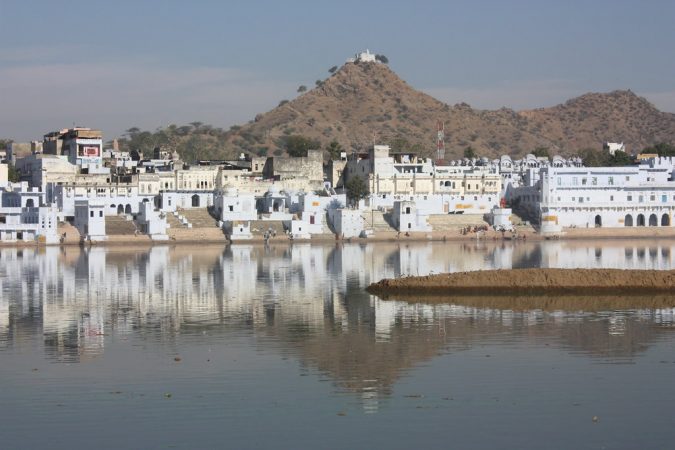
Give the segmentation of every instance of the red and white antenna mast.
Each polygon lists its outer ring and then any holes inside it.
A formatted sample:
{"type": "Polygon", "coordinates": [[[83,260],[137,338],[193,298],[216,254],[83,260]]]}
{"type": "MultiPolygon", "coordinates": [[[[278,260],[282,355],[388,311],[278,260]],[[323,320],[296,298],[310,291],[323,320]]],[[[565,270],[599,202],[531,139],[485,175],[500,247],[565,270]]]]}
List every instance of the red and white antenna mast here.
{"type": "Polygon", "coordinates": [[[444,122],[437,120],[437,161],[443,161],[445,157],[445,153],[444,130],[444,122]]]}

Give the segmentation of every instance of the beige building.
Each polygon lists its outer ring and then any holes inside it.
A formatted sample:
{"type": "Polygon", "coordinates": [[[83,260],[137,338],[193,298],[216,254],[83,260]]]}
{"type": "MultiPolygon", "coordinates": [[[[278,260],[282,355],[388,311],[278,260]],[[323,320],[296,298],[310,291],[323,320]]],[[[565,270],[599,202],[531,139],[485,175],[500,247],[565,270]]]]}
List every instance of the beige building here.
{"type": "Polygon", "coordinates": [[[355,176],[361,176],[367,183],[371,194],[380,195],[406,196],[444,194],[457,196],[488,195],[498,195],[501,189],[501,178],[496,169],[485,167],[463,166],[436,166],[428,159],[420,158],[414,153],[398,153],[390,154],[389,146],[383,145],[376,145],[367,153],[353,154],[347,163],[344,172],[346,181],[355,176]]]}
{"type": "Polygon", "coordinates": [[[214,166],[197,166],[186,169],[179,169],[175,170],[175,190],[204,191],[214,191],[216,184],[216,178],[220,167],[214,166]]]}

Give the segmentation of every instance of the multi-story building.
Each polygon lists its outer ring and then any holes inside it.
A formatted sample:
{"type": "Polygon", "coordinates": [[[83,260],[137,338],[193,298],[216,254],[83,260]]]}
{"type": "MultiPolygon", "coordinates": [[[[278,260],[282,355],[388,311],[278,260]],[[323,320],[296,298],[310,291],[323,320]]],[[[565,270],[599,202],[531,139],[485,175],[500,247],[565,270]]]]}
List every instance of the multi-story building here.
{"type": "Polygon", "coordinates": [[[654,158],[638,166],[618,167],[547,167],[540,169],[538,180],[530,185],[515,189],[511,198],[513,206],[531,220],[550,229],[565,227],[620,227],[643,226],[672,226],[675,209],[675,182],[673,176],[674,158],[654,158]]]}
{"type": "Polygon", "coordinates": [[[375,145],[369,152],[352,154],[344,169],[345,184],[355,177],[363,178],[368,187],[370,194],[364,205],[371,208],[393,208],[395,201],[415,201],[420,211],[429,214],[465,213],[470,214],[481,214],[498,204],[501,187],[501,179],[497,168],[488,166],[458,165],[437,166],[431,160],[422,158],[413,153],[391,153],[388,145],[375,145]]]}

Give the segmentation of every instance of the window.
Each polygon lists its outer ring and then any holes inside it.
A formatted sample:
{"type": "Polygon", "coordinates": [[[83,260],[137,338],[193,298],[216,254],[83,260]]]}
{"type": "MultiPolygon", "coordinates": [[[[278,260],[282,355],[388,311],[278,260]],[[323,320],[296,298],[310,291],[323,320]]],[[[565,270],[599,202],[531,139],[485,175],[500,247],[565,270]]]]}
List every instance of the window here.
{"type": "Polygon", "coordinates": [[[578,179],[577,177],[573,177],[572,179],[572,183],[574,186],[578,185],[578,179]]]}
{"type": "Polygon", "coordinates": [[[592,177],[592,184],[593,186],[597,185],[597,177],[592,177]]]}
{"type": "Polygon", "coordinates": [[[583,203],[584,202],[584,198],[583,197],[579,197],[578,200],[579,203],[583,203]]]}
{"type": "Polygon", "coordinates": [[[93,219],[94,215],[94,211],[90,211],[90,217],[92,217],[93,219]]]}
{"type": "Polygon", "coordinates": [[[561,186],[562,182],[562,181],[561,177],[557,177],[557,185],[560,186],[561,186]]]}
{"type": "Polygon", "coordinates": [[[614,201],[614,196],[612,196],[614,195],[610,196],[610,201],[614,201]]]}
{"type": "Polygon", "coordinates": [[[632,201],[632,195],[628,195],[627,197],[627,201],[632,201]]]}
{"type": "Polygon", "coordinates": [[[614,184],[614,180],[612,176],[611,175],[608,179],[608,183],[609,185],[613,185],[614,184]]]}
{"type": "Polygon", "coordinates": [[[644,201],[644,197],[641,195],[640,194],[638,201],[639,203],[643,203],[644,201]]]}
{"type": "Polygon", "coordinates": [[[667,195],[662,195],[661,200],[664,203],[668,202],[667,201],[667,195]]]}
{"type": "Polygon", "coordinates": [[[655,201],[655,196],[656,195],[652,194],[650,196],[650,201],[655,201]]]}
{"type": "Polygon", "coordinates": [[[99,217],[103,217],[103,211],[99,211],[99,217]]]}
{"type": "Polygon", "coordinates": [[[582,178],[582,185],[584,185],[584,187],[587,183],[587,178],[583,177],[585,178],[582,178]]]}

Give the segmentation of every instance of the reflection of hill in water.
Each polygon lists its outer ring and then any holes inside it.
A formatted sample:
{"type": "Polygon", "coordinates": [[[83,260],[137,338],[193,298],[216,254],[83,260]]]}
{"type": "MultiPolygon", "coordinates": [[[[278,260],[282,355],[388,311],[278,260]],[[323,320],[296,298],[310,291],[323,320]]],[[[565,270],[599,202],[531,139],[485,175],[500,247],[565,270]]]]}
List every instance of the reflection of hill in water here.
{"type": "Polygon", "coordinates": [[[405,274],[520,266],[538,261],[546,266],[573,264],[584,266],[625,264],[634,267],[639,256],[642,266],[673,267],[672,248],[662,242],[644,244],[622,241],[588,249],[578,243],[487,243],[331,245],[199,247],[156,247],[135,251],[115,249],[0,249],[0,348],[28,340],[41,342],[47,357],[65,361],[79,361],[104,354],[107,336],[133,334],[141,339],[171,345],[184,335],[209,330],[206,339],[223,337],[246,330],[261,338],[258,344],[295,355],[305,364],[329,375],[341,387],[350,391],[387,393],[403,372],[443,352],[454,352],[492,343],[540,341],[583,355],[618,360],[631,359],[670,330],[674,320],[669,297],[645,297],[638,306],[631,300],[595,297],[591,301],[568,298],[533,299],[529,298],[496,299],[475,297],[440,301],[434,304],[380,300],[365,293],[363,287],[381,278],[405,274]]]}

